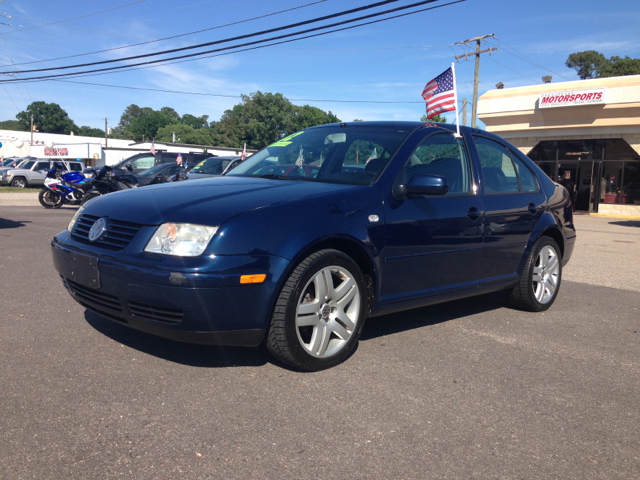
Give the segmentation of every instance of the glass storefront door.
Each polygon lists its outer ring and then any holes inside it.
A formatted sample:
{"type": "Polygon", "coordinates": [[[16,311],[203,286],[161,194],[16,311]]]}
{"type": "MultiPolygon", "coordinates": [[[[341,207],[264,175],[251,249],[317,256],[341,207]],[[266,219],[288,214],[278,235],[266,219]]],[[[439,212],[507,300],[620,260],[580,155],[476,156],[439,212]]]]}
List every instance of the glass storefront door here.
{"type": "Polygon", "coordinates": [[[592,188],[592,179],[594,172],[594,161],[563,161],[558,163],[558,182],[564,186],[569,191],[574,208],[574,210],[587,212],[595,210],[595,193],[592,188]]]}

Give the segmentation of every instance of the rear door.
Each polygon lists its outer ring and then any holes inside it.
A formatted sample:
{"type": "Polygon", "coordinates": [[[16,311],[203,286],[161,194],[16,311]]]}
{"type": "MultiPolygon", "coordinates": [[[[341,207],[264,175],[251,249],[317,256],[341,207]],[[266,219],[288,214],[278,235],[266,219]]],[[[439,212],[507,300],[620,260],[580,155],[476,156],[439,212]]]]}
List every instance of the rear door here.
{"type": "Polygon", "coordinates": [[[536,177],[526,164],[506,145],[488,137],[474,135],[473,138],[481,167],[483,200],[485,212],[484,225],[485,245],[482,266],[482,278],[489,283],[503,281],[515,276],[526,245],[537,221],[542,215],[546,202],[546,197],[539,187],[536,177]]]}

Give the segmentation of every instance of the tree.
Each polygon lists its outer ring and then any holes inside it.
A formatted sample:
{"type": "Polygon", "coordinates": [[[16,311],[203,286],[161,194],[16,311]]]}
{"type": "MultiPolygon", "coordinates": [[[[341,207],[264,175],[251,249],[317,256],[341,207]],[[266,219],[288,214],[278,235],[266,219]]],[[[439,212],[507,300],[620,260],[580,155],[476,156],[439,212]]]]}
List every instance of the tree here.
{"type": "Polygon", "coordinates": [[[580,52],[570,54],[566,62],[566,67],[575,69],[581,80],[600,77],[603,69],[610,61],[602,54],[593,50],[586,51],[580,52]]]}
{"type": "Polygon", "coordinates": [[[566,66],[575,69],[580,79],[584,80],[588,78],[621,77],[627,75],[640,75],[640,58],[632,58],[628,56],[623,58],[616,55],[608,59],[602,54],[593,50],[587,50],[583,52],[572,53],[567,59],[566,66]]]}
{"type": "Polygon", "coordinates": [[[87,126],[82,126],[77,128],[77,130],[73,132],[77,135],[93,137],[102,137],[102,139],[105,135],[105,132],[102,130],[98,128],[94,128],[87,126]]]}
{"type": "Polygon", "coordinates": [[[156,136],[157,131],[161,128],[171,124],[170,118],[158,111],[153,111],[149,114],[132,119],[125,129],[125,134],[137,141],[150,140],[156,136]]]}
{"type": "Polygon", "coordinates": [[[1,130],[24,131],[29,131],[28,127],[25,129],[23,125],[20,121],[16,120],[7,120],[5,121],[0,122],[0,128],[1,130]]]}
{"type": "Polygon", "coordinates": [[[125,138],[132,139],[134,138],[132,134],[129,130],[129,126],[133,120],[150,114],[154,111],[149,107],[144,107],[142,108],[135,104],[130,104],[124,111],[120,119],[119,125],[112,130],[112,136],[115,138],[125,138]]]}
{"type": "Polygon", "coordinates": [[[259,91],[248,95],[242,95],[242,102],[231,109],[224,112],[219,122],[212,122],[210,129],[215,145],[221,145],[234,147],[243,145],[246,141],[248,148],[259,149],[301,129],[320,124],[340,121],[335,115],[307,105],[303,106],[295,106],[281,94],[263,93],[259,91]]]}
{"type": "Polygon", "coordinates": [[[318,108],[307,105],[302,106],[293,106],[292,117],[292,133],[313,126],[339,122],[341,120],[330,111],[326,112],[318,108]]]}
{"type": "Polygon", "coordinates": [[[609,63],[604,66],[601,73],[601,77],[608,77],[632,75],[640,75],[640,59],[634,59],[627,56],[624,58],[617,56],[610,57],[609,63]]]}
{"type": "Polygon", "coordinates": [[[445,117],[438,114],[431,119],[428,119],[426,114],[421,117],[420,121],[423,122],[443,123],[447,123],[447,119],[445,117]]]}
{"type": "Polygon", "coordinates": [[[173,108],[169,107],[163,107],[160,109],[160,113],[167,118],[170,122],[170,124],[174,124],[181,123],[181,119],[180,116],[173,108]]]}
{"type": "Polygon", "coordinates": [[[41,101],[37,101],[30,104],[25,111],[19,112],[16,116],[24,131],[30,131],[31,117],[33,114],[34,124],[40,132],[51,133],[68,134],[72,131],[76,132],[78,128],[73,121],[69,117],[66,111],[61,108],[58,104],[41,101]]]}
{"type": "Polygon", "coordinates": [[[209,126],[208,120],[209,116],[207,115],[203,115],[200,117],[196,117],[190,114],[186,114],[182,116],[181,124],[182,123],[196,129],[205,128],[209,126]]]}
{"type": "Polygon", "coordinates": [[[208,129],[195,129],[189,125],[181,124],[172,124],[159,129],[156,134],[156,140],[161,141],[171,142],[173,137],[173,131],[176,135],[176,142],[185,144],[202,145],[212,145],[213,141],[208,129]]]}

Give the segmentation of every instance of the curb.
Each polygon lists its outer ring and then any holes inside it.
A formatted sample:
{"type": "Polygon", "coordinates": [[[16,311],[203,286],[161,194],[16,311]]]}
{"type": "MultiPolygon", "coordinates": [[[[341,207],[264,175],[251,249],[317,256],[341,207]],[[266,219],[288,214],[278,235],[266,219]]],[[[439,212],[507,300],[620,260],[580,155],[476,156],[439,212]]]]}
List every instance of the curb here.
{"type": "Polygon", "coordinates": [[[589,216],[607,218],[625,219],[632,220],[640,220],[640,216],[639,215],[635,215],[613,214],[609,214],[593,213],[589,213],[589,216]]]}

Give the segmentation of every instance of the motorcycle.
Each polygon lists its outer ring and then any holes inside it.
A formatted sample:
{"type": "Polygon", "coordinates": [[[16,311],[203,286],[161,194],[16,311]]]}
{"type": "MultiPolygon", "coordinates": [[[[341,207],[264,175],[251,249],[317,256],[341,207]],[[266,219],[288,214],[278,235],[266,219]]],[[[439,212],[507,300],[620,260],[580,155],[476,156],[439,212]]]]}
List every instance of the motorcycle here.
{"type": "Polygon", "coordinates": [[[38,196],[40,204],[46,208],[60,208],[63,204],[76,205],[81,204],[85,193],[89,188],[88,182],[83,174],[79,172],[63,172],[67,170],[64,164],[55,164],[53,168],[48,172],[45,178],[44,185],[38,196]]]}
{"type": "MultiPolygon", "coordinates": [[[[138,187],[138,179],[132,174],[117,175],[113,172],[113,168],[109,166],[104,166],[96,173],[94,169],[94,174],[89,181],[90,188],[83,197],[81,204],[82,205],[92,199],[110,193],[138,187]]],[[[131,165],[129,164],[124,166],[130,171],[132,170],[131,165]]]]}

